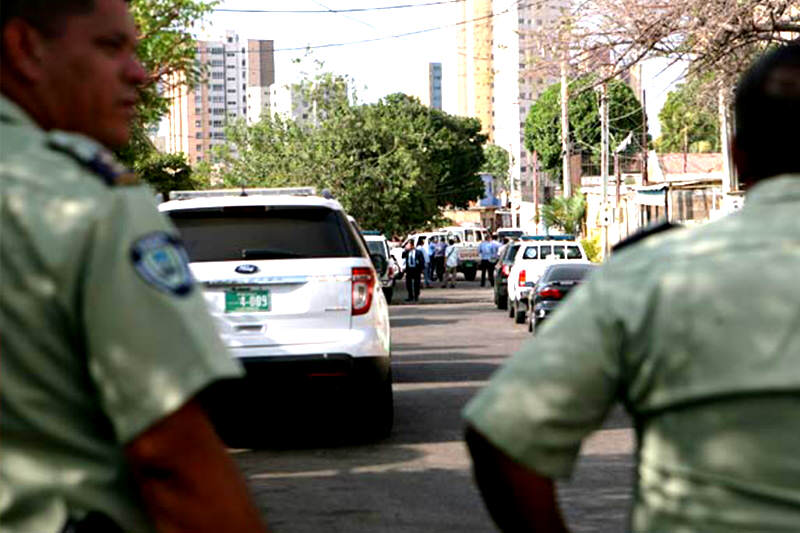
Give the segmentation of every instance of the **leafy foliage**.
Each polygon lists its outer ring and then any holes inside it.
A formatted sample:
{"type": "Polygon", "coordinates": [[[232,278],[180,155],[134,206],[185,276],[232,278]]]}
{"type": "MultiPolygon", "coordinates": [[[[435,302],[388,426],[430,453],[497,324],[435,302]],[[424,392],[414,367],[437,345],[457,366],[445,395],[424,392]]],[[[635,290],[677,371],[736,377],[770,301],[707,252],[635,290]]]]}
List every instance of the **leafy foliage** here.
{"type": "Polygon", "coordinates": [[[719,120],[716,111],[701,94],[700,80],[685,84],[679,85],[676,90],[669,93],[666,101],[659,115],[662,128],[662,134],[655,144],[657,151],[662,153],[673,152],[715,152],[720,150],[719,120]]]}
{"type": "Polygon", "coordinates": [[[589,261],[595,263],[599,263],[602,261],[602,257],[600,245],[598,236],[593,238],[587,238],[580,240],[589,261]]]}
{"type": "Polygon", "coordinates": [[[186,160],[184,154],[165,154],[154,152],[146,159],[137,161],[135,171],[138,177],[151,185],[155,191],[163,195],[164,200],[168,200],[170,190],[194,190],[199,184],[193,179],[192,169],[186,160]]]}
{"type": "Polygon", "coordinates": [[[508,189],[509,171],[511,162],[509,153],[502,147],[495,145],[486,145],[484,148],[484,154],[486,161],[479,171],[491,174],[495,179],[498,189],[508,189]]]}
{"type": "MultiPolygon", "coordinates": [[[[424,226],[438,217],[444,205],[465,207],[483,194],[483,184],[477,173],[485,161],[482,147],[486,139],[477,120],[458,117],[425,107],[416,99],[403,94],[392,94],[372,105],[351,105],[339,97],[333,105],[324,99],[316,108],[326,111],[318,114],[313,124],[267,115],[260,122],[250,126],[241,121],[228,128],[226,135],[238,156],[222,149],[220,179],[229,187],[250,186],[316,186],[319,190],[328,188],[364,228],[375,228],[393,236],[424,226]]],[[[322,83],[329,83],[334,78],[323,78],[322,83]]]]}
{"type": "Polygon", "coordinates": [[[578,234],[581,229],[581,223],[583,219],[586,207],[584,195],[578,192],[573,194],[570,198],[555,197],[548,203],[542,206],[541,211],[541,216],[546,226],[558,228],[568,234],[578,234]]]}
{"type": "MultiPolygon", "coordinates": [[[[560,82],[547,87],[532,106],[526,119],[524,136],[526,149],[536,151],[543,169],[557,176],[561,176],[561,131],[560,82]]],[[[593,82],[593,77],[584,77],[570,84],[570,93],[568,111],[570,131],[570,142],[574,151],[589,151],[599,159],[601,137],[601,129],[599,109],[599,95],[589,89],[593,82]]],[[[643,109],[630,87],[618,80],[610,80],[608,84],[609,122],[610,146],[612,150],[632,131],[636,140],[641,138],[643,109]]]]}

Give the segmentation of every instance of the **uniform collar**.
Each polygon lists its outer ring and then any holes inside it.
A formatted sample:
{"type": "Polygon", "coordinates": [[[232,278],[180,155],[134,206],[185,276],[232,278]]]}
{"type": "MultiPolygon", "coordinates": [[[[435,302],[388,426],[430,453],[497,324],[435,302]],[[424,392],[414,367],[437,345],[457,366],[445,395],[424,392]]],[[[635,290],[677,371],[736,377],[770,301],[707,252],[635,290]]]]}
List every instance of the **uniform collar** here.
{"type": "Polygon", "coordinates": [[[0,93],[0,120],[10,123],[29,126],[41,129],[27,113],[21,107],[4,95],[0,93]]]}
{"type": "Polygon", "coordinates": [[[755,185],[747,194],[746,205],[758,205],[800,201],[800,174],[787,174],[765,180],[755,185]]]}

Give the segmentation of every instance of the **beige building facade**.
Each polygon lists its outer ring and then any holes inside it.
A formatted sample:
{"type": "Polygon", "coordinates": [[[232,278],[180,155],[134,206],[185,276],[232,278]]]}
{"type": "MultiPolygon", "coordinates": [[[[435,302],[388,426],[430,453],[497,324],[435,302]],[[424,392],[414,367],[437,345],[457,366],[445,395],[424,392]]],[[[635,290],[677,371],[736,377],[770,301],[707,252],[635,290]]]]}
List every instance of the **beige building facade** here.
{"type": "Polygon", "coordinates": [[[212,148],[225,143],[225,128],[229,121],[244,119],[249,123],[257,122],[262,114],[269,111],[269,88],[274,82],[275,74],[273,48],[273,41],[255,40],[242,41],[234,31],[228,31],[223,39],[218,41],[197,41],[197,59],[200,64],[207,66],[207,78],[193,89],[189,89],[180,75],[165,83],[164,96],[171,102],[167,120],[166,151],[172,153],[184,153],[191,165],[203,161],[213,161],[212,148]]]}
{"type": "Polygon", "coordinates": [[[461,17],[457,35],[457,55],[458,115],[475,117],[480,120],[483,133],[489,136],[489,140],[493,143],[494,133],[493,106],[494,67],[493,62],[494,19],[492,0],[464,0],[461,4],[461,17]]]}

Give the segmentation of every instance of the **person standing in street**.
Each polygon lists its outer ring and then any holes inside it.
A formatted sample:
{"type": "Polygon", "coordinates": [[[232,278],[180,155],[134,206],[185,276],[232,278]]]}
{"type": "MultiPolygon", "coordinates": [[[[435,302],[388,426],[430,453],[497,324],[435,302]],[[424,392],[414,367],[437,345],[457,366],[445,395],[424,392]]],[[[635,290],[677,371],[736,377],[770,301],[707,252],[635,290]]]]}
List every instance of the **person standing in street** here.
{"type": "Polygon", "coordinates": [[[490,286],[494,286],[493,258],[496,258],[497,251],[492,236],[489,232],[485,232],[484,240],[479,244],[479,253],[481,261],[480,265],[481,275],[481,287],[485,286],[487,271],[490,286]]]}
{"type": "Polygon", "coordinates": [[[432,284],[436,279],[435,254],[436,246],[438,242],[438,236],[433,236],[429,239],[428,246],[428,254],[429,260],[427,269],[428,271],[427,278],[432,284]]]}
{"type": "Polygon", "coordinates": [[[425,237],[420,237],[417,246],[417,250],[421,252],[424,258],[424,264],[422,267],[422,273],[424,277],[425,287],[430,288],[430,268],[431,257],[429,249],[427,245],[425,237]]]}
{"type": "Polygon", "coordinates": [[[444,236],[440,236],[437,240],[433,256],[433,262],[436,280],[444,282],[445,264],[445,252],[447,247],[447,243],[444,236]]]}
{"type": "Polygon", "coordinates": [[[574,291],[537,335],[512,357],[465,409],[467,443],[472,455],[476,480],[492,517],[503,531],[566,531],[557,503],[554,479],[570,476],[583,439],[600,426],[616,401],[622,403],[631,414],[637,437],[637,471],[630,530],[637,532],[796,532],[800,524],[800,417],[800,283],[800,159],[797,154],[800,113],[800,43],[777,48],[756,62],[740,81],[735,98],[736,132],[732,148],[740,182],[747,193],[744,208],[715,222],[689,229],[669,229],[618,250],[592,278],[574,291]]]}
{"type": "Polygon", "coordinates": [[[458,249],[455,245],[455,241],[451,238],[449,241],[444,253],[445,269],[445,276],[443,280],[442,288],[445,288],[449,283],[451,288],[455,288],[459,255],[458,249]]]}
{"type": "Polygon", "coordinates": [[[199,286],[194,282],[176,229],[157,211],[150,188],[134,185],[109,150],[127,144],[139,87],[148,75],[136,59],[137,33],[125,0],[3,0],[0,16],[2,46],[0,68],[0,322],[3,346],[0,361],[0,436],[0,524],[7,533],[104,533],[266,531],[242,478],[201,407],[200,395],[214,382],[240,376],[243,370],[229,357],[218,336],[199,286]]]}
{"type": "Polygon", "coordinates": [[[412,241],[409,241],[403,253],[403,257],[405,262],[406,286],[408,295],[406,299],[407,302],[415,302],[419,300],[421,277],[425,265],[423,252],[418,248],[414,247],[412,241]]]}

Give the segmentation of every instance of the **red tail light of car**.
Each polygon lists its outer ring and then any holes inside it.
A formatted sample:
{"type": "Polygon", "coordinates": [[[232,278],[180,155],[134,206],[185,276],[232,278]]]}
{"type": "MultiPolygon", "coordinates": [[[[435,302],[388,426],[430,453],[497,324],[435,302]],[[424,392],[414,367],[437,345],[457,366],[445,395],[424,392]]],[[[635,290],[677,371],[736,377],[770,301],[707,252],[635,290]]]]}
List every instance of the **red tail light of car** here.
{"type": "Polygon", "coordinates": [[[508,277],[510,273],[510,267],[508,264],[504,264],[501,269],[502,273],[505,277],[508,277]]]}
{"type": "Polygon", "coordinates": [[[371,307],[376,280],[373,269],[366,267],[354,267],[352,270],[352,316],[362,315],[368,313],[371,307]]]}
{"type": "Polygon", "coordinates": [[[550,287],[545,287],[538,293],[540,298],[556,299],[560,299],[563,297],[563,293],[559,289],[550,287]]]}
{"type": "Polygon", "coordinates": [[[519,287],[524,287],[526,284],[526,272],[524,269],[519,272],[518,283],[519,287]]]}

